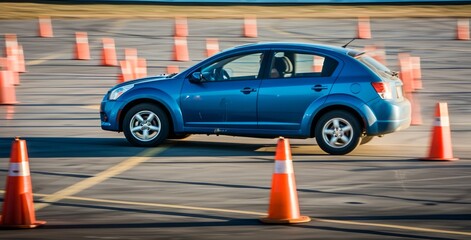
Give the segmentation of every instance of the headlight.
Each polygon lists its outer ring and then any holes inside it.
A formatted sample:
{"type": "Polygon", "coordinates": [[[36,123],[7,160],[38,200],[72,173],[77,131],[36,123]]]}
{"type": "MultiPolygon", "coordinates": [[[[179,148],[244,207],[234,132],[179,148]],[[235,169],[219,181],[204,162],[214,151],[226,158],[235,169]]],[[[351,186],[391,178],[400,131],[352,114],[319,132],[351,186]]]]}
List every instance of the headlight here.
{"type": "Polygon", "coordinates": [[[127,91],[134,87],[134,84],[130,84],[118,88],[112,91],[109,97],[109,100],[115,100],[117,99],[123,94],[127,91]]]}

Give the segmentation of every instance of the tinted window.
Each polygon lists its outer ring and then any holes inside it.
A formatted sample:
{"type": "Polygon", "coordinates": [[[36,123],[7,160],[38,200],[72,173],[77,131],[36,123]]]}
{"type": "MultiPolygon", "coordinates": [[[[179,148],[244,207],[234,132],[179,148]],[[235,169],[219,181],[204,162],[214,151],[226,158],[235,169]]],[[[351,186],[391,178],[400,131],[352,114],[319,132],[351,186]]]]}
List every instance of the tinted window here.
{"type": "Polygon", "coordinates": [[[336,68],[338,64],[338,62],[332,58],[314,54],[300,53],[287,51],[285,52],[275,52],[275,55],[273,57],[270,70],[270,78],[304,77],[327,77],[332,75],[336,68]]]}

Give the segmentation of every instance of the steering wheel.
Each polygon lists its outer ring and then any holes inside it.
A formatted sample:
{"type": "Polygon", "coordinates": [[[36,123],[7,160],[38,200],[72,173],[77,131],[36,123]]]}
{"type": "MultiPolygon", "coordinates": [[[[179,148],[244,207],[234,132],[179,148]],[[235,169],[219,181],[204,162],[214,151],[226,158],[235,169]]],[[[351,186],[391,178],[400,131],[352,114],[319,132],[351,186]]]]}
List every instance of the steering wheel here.
{"type": "Polygon", "coordinates": [[[216,70],[215,68],[215,75],[214,73],[216,81],[226,80],[230,80],[231,79],[229,74],[225,69],[221,68],[217,68],[216,70]]]}

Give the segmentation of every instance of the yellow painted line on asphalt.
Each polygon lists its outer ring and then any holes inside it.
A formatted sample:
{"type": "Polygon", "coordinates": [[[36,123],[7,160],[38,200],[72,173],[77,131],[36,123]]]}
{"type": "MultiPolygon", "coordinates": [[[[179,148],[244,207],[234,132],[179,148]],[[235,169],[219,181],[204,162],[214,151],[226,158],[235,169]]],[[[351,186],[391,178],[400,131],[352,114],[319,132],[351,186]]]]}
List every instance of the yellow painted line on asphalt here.
{"type": "MultiPolygon", "coordinates": [[[[103,203],[129,205],[139,206],[156,207],[178,209],[192,210],[213,212],[232,213],[246,215],[262,216],[266,216],[266,213],[251,211],[232,210],[228,209],[214,208],[198,207],[183,205],[165,204],[142,202],[125,201],[117,200],[98,199],[82,197],[68,196],[64,196],[62,199],[73,200],[99,203],[103,203]]],[[[360,222],[341,220],[337,220],[321,218],[315,218],[315,217],[311,220],[319,222],[331,223],[349,225],[354,225],[376,227],[422,232],[434,233],[449,234],[458,235],[471,236],[471,232],[455,231],[443,230],[439,229],[427,228],[404,226],[401,225],[385,224],[378,223],[360,222]]],[[[36,196],[40,196],[46,198],[51,195],[43,194],[33,194],[36,196]]]]}
{"type": "Polygon", "coordinates": [[[61,200],[71,196],[96,185],[110,178],[118,175],[130,169],[139,164],[148,160],[152,157],[164,151],[170,147],[167,146],[161,146],[163,147],[153,148],[149,149],[142,152],[137,156],[132,157],[108,169],[103,171],[92,177],[79,182],[55,193],[47,196],[41,199],[41,201],[46,202],[35,205],[35,209],[38,210],[42,209],[48,206],[52,203],[57,202],[61,200]]]}
{"type": "Polygon", "coordinates": [[[58,53],[47,56],[36,60],[27,61],[26,64],[28,66],[34,65],[38,65],[50,60],[58,58],[66,54],[63,52],[60,53],[58,53]]]}
{"type": "Polygon", "coordinates": [[[444,230],[428,228],[413,227],[397,225],[387,224],[372,223],[362,222],[347,221],[317,218],[312,218],[313,221],[316,221],[330,223],[334,223],[351,225],[370,226],[375,227],[390,228],[404,230],[423,232],[435,233],[448,234],[460,235],[471,236],[471,232],[453,231],[444,230]]]}

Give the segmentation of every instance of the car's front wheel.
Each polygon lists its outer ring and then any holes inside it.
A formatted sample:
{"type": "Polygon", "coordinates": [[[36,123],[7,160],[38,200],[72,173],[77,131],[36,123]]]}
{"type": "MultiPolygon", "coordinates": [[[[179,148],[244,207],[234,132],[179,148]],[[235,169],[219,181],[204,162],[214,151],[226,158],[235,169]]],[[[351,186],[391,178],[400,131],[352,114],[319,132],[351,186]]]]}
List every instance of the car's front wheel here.
{"type": "Polygon", "coordinates": [[[126,113],[123,123],[123,130],[127,140],[134,145],[145,147],[155,146],[163,142],[167,138],[169,131],[169,124],[168,119],[164,111],[156,105],[145,103],[144,104],[140,104],[133,107],[126,113]]]}
{"type": "Polygon", "coordinates": [[[340,155],[347,154],[354,150],[359,145],[361,138],[361,133],[362,133],[359,122],[353,115],[346,111],[340,110],[336,110],[324,114],[318,121],[315,127],[315,134],[316,140],[320,148],[326,152],[333,155],[340,155]]]}

